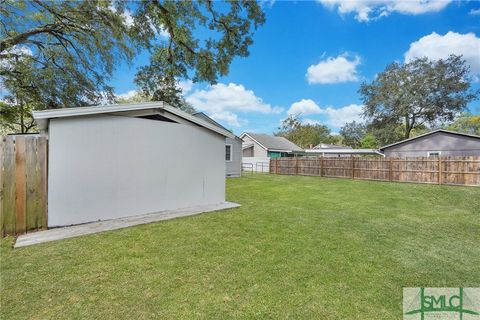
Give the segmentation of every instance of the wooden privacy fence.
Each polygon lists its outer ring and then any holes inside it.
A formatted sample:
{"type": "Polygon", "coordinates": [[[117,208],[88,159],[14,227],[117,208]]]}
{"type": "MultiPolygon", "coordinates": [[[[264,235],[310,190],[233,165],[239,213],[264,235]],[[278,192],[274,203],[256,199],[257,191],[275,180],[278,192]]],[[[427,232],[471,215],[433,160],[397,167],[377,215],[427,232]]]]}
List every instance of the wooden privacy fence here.
{"type": "Polygon", "coordinates": [[[0,136],[0,230],[1,236],[8,235],[21,234],[32,230],[47,229],[47,138],[34,135],[30,136],[19,136],[0,136]]]}
{"type": "Polygon", "coordinates": [[[471,156],[469,157],[442,157],[434,158],[430,157],[398,158],[322,157],[304,157],[271,159],[270,168],[270,173],[278,174],[335,177],[382,181],[403,182],[426,183],[473,186],[480,186],[480,156],[471,156]]]}

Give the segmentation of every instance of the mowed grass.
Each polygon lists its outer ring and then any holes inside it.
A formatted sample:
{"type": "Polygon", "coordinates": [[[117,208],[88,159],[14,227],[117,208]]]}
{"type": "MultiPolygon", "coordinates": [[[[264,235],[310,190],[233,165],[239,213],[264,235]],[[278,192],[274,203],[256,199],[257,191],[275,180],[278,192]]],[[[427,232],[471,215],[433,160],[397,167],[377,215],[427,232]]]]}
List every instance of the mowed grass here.
{"type": "Polygon", "coordinates": [[[187,319],[268,318],[331,319],[401,319],[403,287],[480,287],[480,188],[372,182],[310,177],[253,175],[227,181],[228,200],[242,204],[242,208],[173,220],[17,249],[11,249],[12,239],[1,240],[1,300],[0,317],[4,319],[139,319],[152,318],[187,319]]]}

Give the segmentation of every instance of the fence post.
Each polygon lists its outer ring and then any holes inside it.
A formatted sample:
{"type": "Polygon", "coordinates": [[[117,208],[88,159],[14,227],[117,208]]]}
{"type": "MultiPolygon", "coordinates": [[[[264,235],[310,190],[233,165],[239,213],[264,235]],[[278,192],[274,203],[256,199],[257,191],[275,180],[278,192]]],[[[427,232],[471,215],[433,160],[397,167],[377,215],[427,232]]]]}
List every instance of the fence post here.
{"type": "Polygon", "coordinates": [[[355,159],[353,155],[351,155],[352,165],[352,179],[355,179],[355,164],[354,159],[355,159]]]}
{"type": "Polygon", "coordinates": [[[278,158],[275,158],[275,174],[278,174],[278,158]]]}
{"type": "Polygon", "coordinates": [[[440,155],[438,158],[438,184],[442,184],[442,163],[440,155]]]}
{"type": "Polygon", "coordinates": [[[324,172],[323,168],[324,170],[323,166],[324,168],[324,163],[323,154],[321,157],[321,163],[320,176],[324,177],[323,176],[324,174],[323,170],[324,172]]]}
{"type": "Polygon", "coordinates": [[[391,182],[393,179],[393,160],[394,159],[390,158],[388,164],[389,162],[389,181],[391,182]]]}
{"type": "Polygon", "coordinates": [[[295,160],[295,165],[296,175],[298,175],[298,157],[295,157],[296,161],[295,160]]]}

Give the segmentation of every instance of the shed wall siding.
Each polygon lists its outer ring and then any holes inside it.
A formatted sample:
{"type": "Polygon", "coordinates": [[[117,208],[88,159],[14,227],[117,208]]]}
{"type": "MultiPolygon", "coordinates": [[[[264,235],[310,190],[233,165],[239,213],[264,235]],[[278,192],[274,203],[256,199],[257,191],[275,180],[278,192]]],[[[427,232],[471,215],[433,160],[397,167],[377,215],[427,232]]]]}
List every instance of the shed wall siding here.
{"type": "Polygon", "coordinates": [[[241,175],[242,153],[242,140],[237,138],[236,139],[232,139],[227,137],[226,140],[226,144],[232,146],[232,161],[227,161],[226,164],[226,175],[232,177],[237,177],[241,175]]]}
{"type": "Polygon", "coordinates": [[[108,116],[96,116],[87,120],[79,118],[59,119],[51,120],[49,131],[49,191],[48,195],[49,209],[48,216],[49,226],[60,226],[129,216],[198,205],[219,203],[225,200],[225,137],[221,136],[201,127],[135,118],[108,116]]]}
{"type": "Polygon", "coordinates": [[[441,156],[476,156],[480,155],[480,139],[476,139],[472,137],[460,136],[442,132],[438,132],[433,134],[413,140],[394,146],[385,149],[384,152],[387,157],[414,157],[427,156],[429,151],[441,151],[441,156]]]}

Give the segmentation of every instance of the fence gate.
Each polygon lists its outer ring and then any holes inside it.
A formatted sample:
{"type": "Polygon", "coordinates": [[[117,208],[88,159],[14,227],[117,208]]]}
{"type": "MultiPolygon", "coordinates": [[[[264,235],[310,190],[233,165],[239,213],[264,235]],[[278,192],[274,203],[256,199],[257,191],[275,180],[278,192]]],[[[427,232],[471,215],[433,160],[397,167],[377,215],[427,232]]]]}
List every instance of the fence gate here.
{"type": "Polygon", "coordinates": [[[47,139],[38,135],[24,135],[0,136],[0,236],[21,234],[29,231],[47,228],[47,139]]]}

